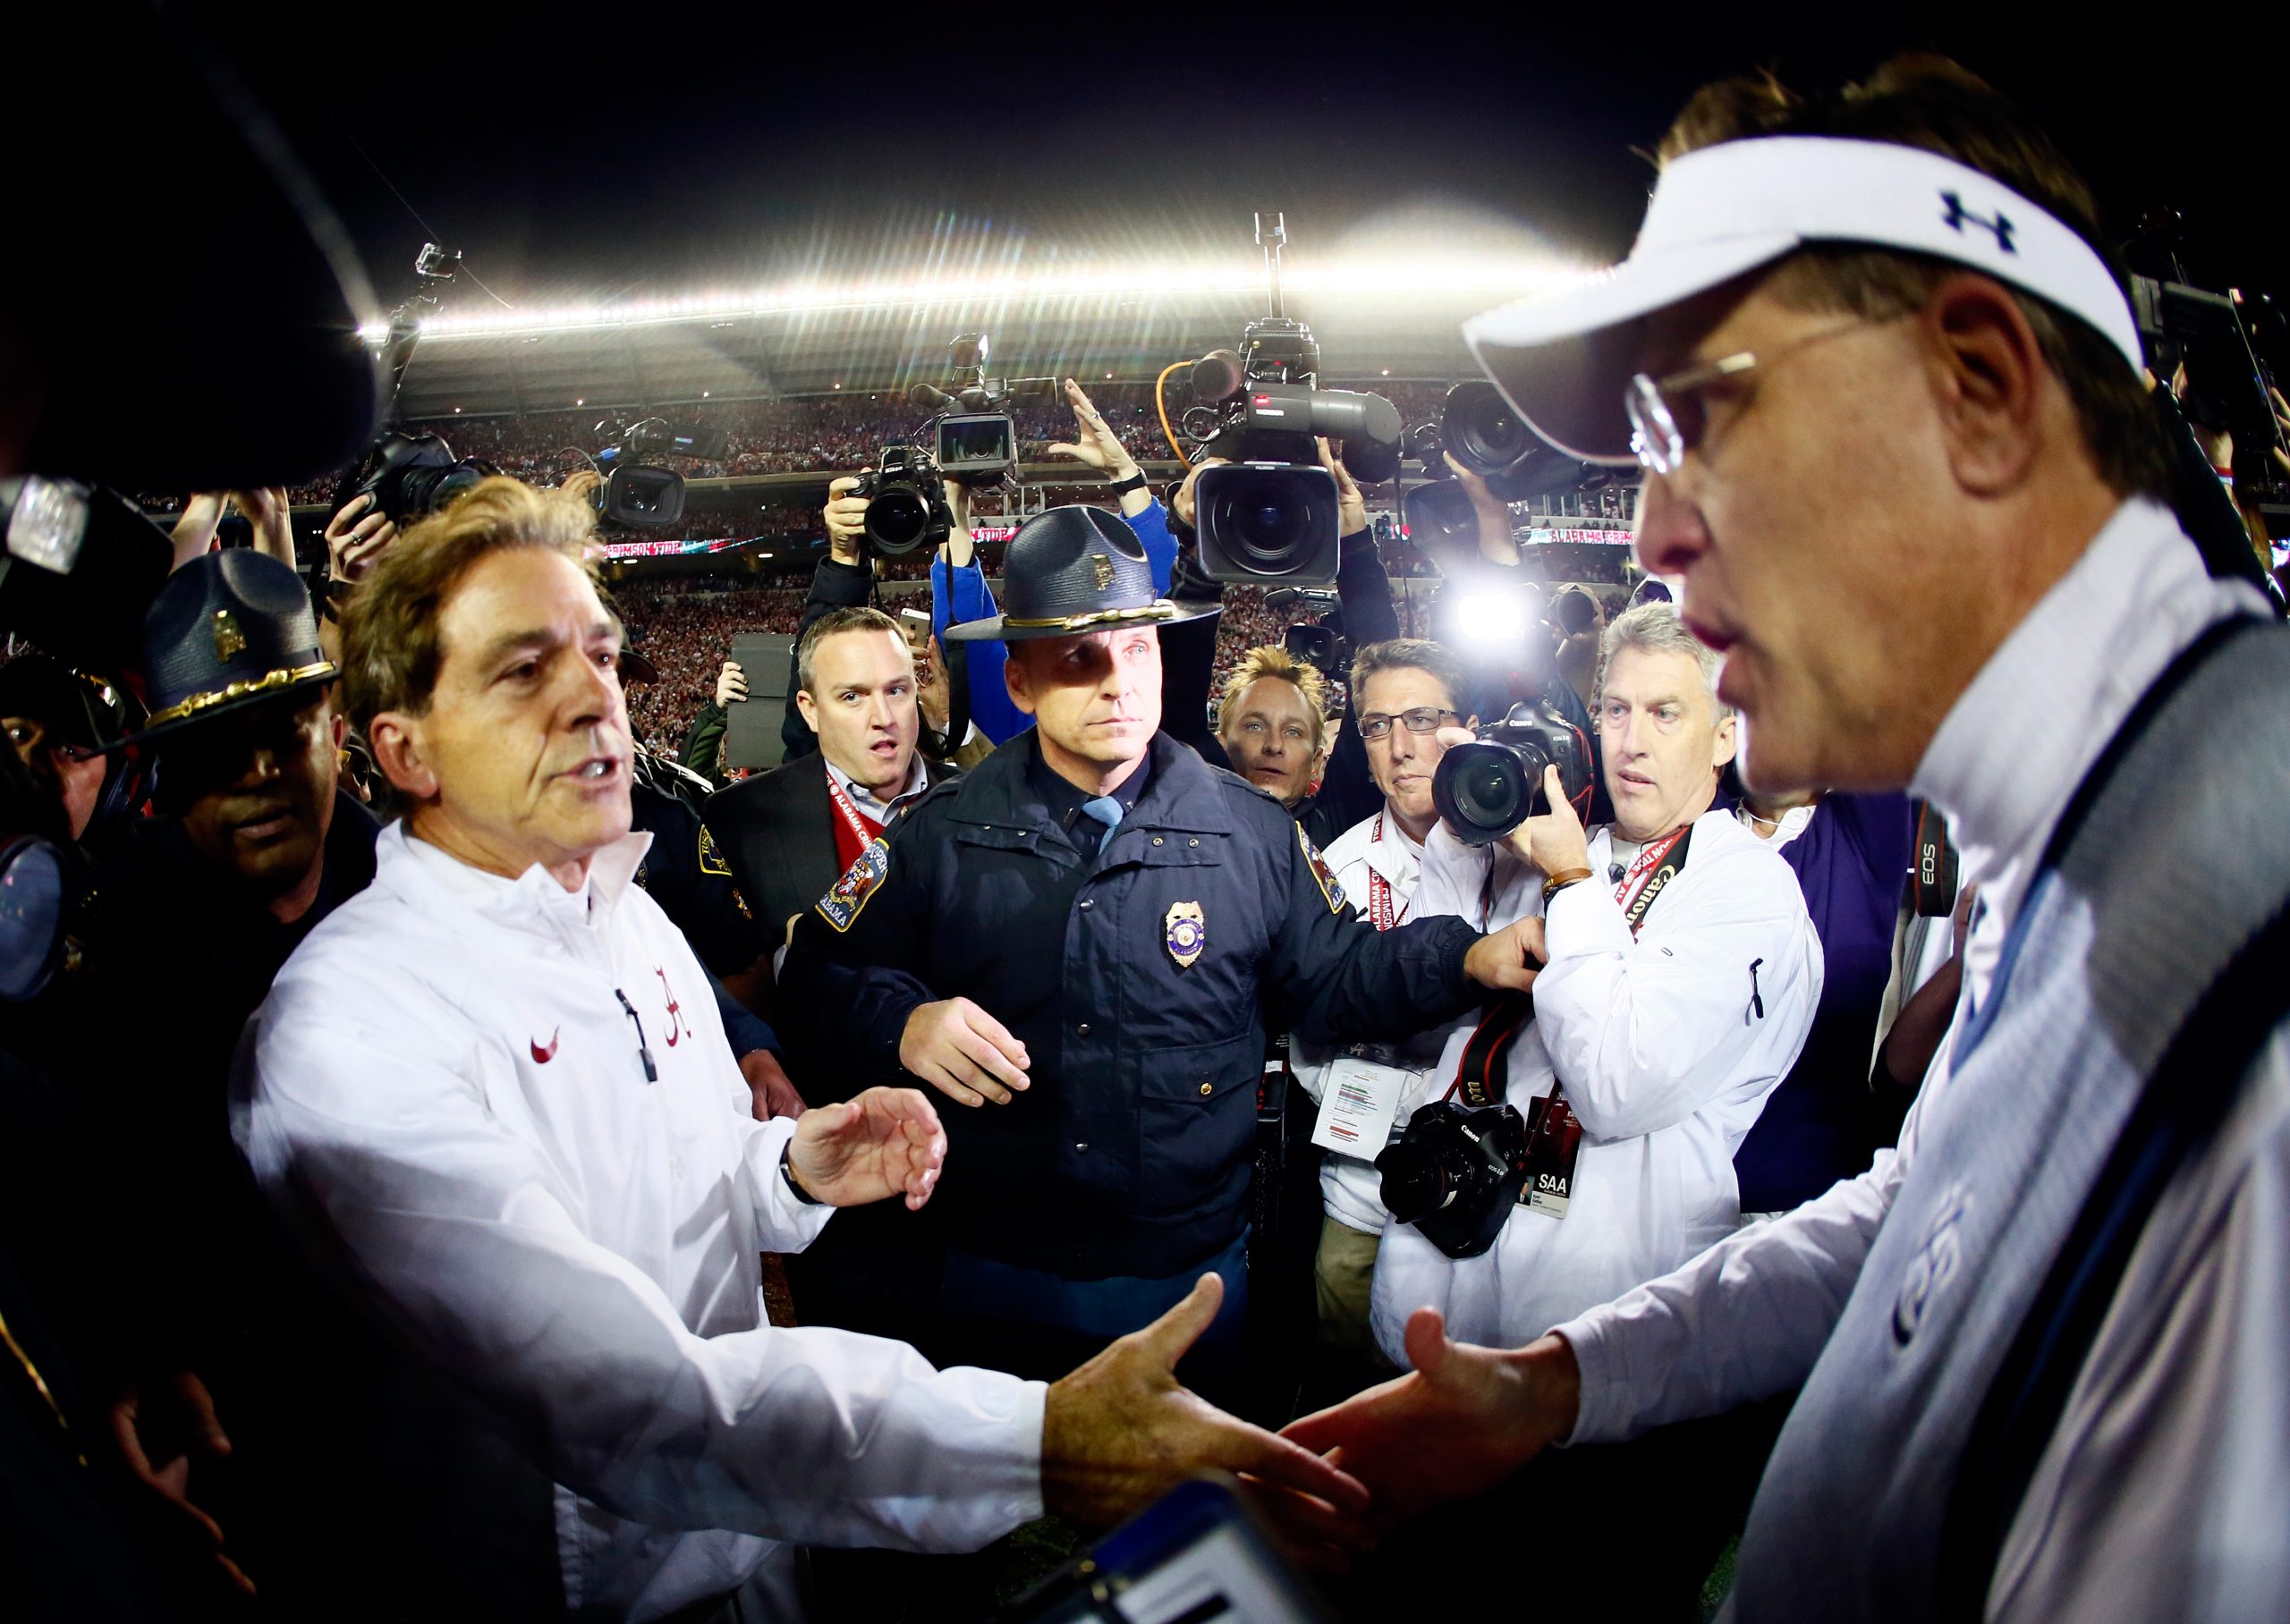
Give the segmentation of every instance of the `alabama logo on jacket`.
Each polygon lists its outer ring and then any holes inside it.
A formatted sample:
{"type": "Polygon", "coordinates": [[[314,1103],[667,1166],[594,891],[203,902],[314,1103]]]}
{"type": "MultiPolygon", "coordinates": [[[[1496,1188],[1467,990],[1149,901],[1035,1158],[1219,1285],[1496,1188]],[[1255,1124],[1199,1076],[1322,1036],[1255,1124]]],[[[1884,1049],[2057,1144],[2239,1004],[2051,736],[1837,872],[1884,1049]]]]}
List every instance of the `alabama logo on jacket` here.
{"type": "Polygon", "coordinates": [[[887,841],[877,836],[816,906],[818,913],[838,933],[847,932],[886,875],[888,857],[887,841]]]}

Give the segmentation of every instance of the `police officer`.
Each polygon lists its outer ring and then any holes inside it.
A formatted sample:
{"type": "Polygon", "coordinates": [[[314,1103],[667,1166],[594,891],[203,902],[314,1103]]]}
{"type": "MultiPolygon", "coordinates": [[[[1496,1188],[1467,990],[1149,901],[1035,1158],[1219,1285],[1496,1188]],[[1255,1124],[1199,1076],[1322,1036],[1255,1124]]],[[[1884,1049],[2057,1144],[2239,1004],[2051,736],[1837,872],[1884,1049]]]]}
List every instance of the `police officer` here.
{"type": "Polygon", "coordinates": [[[796,925],[776,1006],[802,1086],[813,1101],[918,1077],[966,1108],[950,1115],[947,1170],[928,1210],[875,1218],[873,1240],[903,1256],[903,1301],[876,1323],[912,1333],[930,1354],[1023,1371],[1062,1367],[1176,1302],[1205,1267],[1226,1279],[1225,1311],[1188,1364],[1188,1380],[1213,1391],[1237,1377],[1247,1195],[1257,1091],[1268,1027],[1335,1042],[1397,1037],[1458,1016],[1486,986],[1529,985],[1534,967],[1518,934],[1483,938],[1454,918],[1379,934],[1357,921],[1317,849],[1272,798],[1160,733],[1160,627],[1214,612],[1160,599],[1137,537],[1112,513],[1076,505],[1028,520],[1006,552],[1005,613],[951,631],[1008,643],[1007,689],[1035,723],[959,782],[934,786],[796,925]]]}

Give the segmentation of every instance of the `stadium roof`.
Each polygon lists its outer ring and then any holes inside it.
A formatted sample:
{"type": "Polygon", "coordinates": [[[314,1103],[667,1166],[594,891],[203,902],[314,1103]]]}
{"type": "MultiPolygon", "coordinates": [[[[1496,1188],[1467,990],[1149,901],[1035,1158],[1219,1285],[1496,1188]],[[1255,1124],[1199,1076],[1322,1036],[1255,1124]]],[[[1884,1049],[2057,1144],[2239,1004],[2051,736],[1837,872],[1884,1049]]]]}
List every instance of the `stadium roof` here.
{"type": "MultiPolygon", "coordinates": [[[[958,332],[986,331],[993,340],[989,376],[1150,379],[1166,365],[1237,343],[1247,322],[1267,311],[1263,275],[1242,269],[1142,266],[1030,276],[718,292],[627,304],[480,309],[428,318],[397,407],[403,418],[558,410],[587,405],[895,390],[946,380],[947,342],[958,332]]],[[[1447,377],[1472,370],[1457,330],[1466,315],[1576,280],[1585,271],[1548,259],[1514,258],[1473,261],[1429,255],[1422,259],[1336,262],[1317,272],[1291,270],[1284,282],[1286,311],[1313,326],[1327,377],[1447,377]]]]}

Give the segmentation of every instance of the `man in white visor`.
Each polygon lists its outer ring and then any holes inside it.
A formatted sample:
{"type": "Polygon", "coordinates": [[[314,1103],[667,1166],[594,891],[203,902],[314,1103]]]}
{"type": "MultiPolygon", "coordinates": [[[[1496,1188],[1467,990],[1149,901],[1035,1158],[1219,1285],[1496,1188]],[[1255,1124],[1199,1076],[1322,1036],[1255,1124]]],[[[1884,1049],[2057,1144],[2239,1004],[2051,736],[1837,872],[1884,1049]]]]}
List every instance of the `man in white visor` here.
{"type": "MultiPolygon", "coordinates": [[[[1716,84],[1695,97],[1663,146],[1661,176],[1632,258],[1595,283],[1468,324],[1474,352],[1529,423],[1571,453],[1647,468],[1637,546],[1646,568],[1677,583],[1685,622],[1726,656],[1718,694],[1747,715],[1745,777],[1755,789],[1911,787],[1951,815],[1978,897],[1956,1017],[1895,1152],[1788,1216],[1742,1231],[1671,1273],[1509,1351],[1455,1344],[1429,1309],[1406,1328],[1412,1374],[1289,1429],[1310,1448],[1332,1448],[1395,1516],[1473,1495],[1505,1506],[1514,1538],[1554,1527],[1528,1460],[1549,1445],[1602,1445],[1800,1389],[1749,1510],[1728,1616],[1743,1620],[2290,1618],[2290,984],[2282,974],[2290,863],[2290,639],[2248,587],[2212,579],[2173,514],[2133,315],[2100,251],[2090,192],[2015,108],[1952,63],[1906,58],[1839,97],[1802,103],[1768,81],[1716,84]]],[[[1669,1530],[1618,1503],[1611,1548],[1567,1523],[1563,1567],[1599,1572],[1669,1530]]],[[[1472,1507],[1450,1505],[1440,1526],[1467,1538],[1472,1507]]]]}

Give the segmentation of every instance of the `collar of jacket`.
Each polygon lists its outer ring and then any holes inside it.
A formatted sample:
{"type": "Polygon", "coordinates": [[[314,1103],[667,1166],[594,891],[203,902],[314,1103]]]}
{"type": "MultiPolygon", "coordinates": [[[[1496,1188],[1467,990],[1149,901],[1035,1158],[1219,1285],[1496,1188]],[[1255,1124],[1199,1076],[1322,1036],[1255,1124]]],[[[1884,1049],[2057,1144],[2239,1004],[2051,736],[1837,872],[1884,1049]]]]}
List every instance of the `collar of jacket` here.
{"type": "MultiPolygon", "coordinates": [[[[1142,796],[1123,823],[1122,828],[1177,829],[1197,833],[1230,834],[1234,827],[1215,774],[1191,749],[1158,732],[1149,742],[1151,777],[1142,796]]],[[[959,780],[948,814],[954,822],[975,825],[1052,833],[1055,827],[1042,801],[1029,782],[1028,770],[1040,746],[1030,729],[1019,748],[1003,747],[959,780]]]]}
{"type": "Polygon", "coordinates": [[[401,817],[382,833],[377,843],[377,887],[386,889],[417,905],[445,898],[478,914],[513,927],[544,932],[563,925],[606,924],[630,888],[653,839],[649,832],[632,832],[598,850],[591,860],[587,883],[579,890],[568,892],[538,863],[513,880],[480,870],[410,834],[407,820],[401,817]]]}

